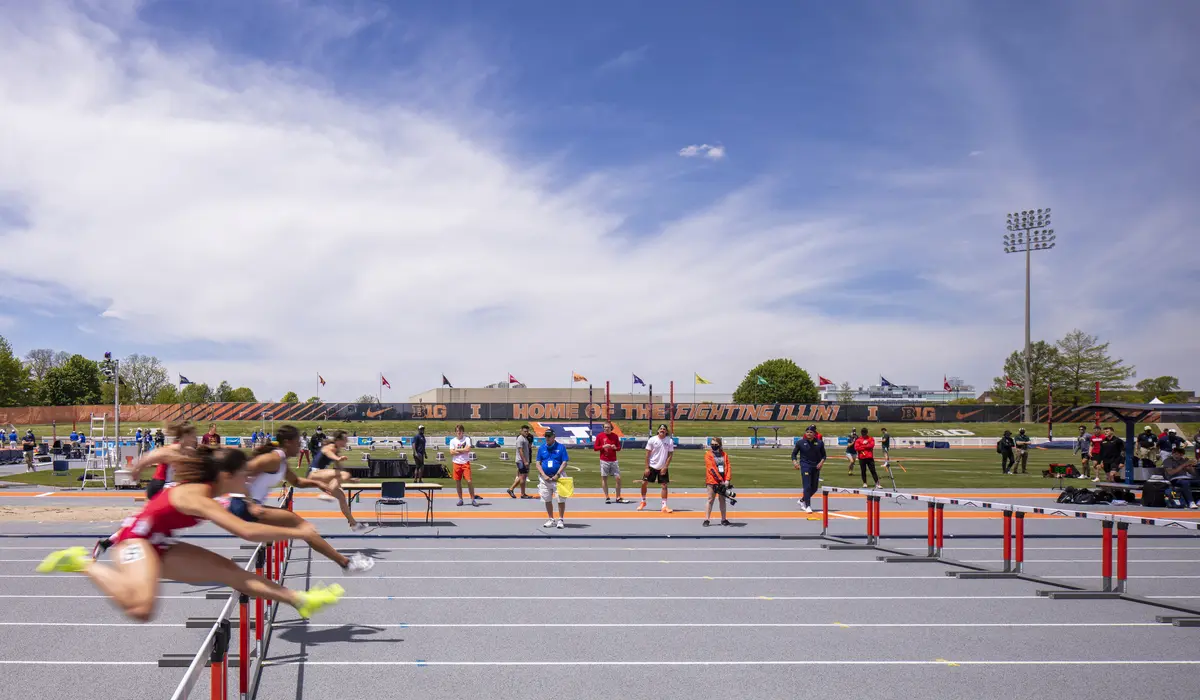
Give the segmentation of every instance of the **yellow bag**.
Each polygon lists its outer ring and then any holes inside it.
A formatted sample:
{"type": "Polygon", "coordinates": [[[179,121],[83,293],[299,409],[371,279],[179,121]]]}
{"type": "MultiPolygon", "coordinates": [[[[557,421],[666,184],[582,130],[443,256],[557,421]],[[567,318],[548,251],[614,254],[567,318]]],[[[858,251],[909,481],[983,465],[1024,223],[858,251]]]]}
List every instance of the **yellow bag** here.
{"type": "Polygon", "coordinates": [[[557,495],[561,498],[566,499],[572,497],[574,492],[574,483],[572,477],[561,477],[557,482],[557,495]]]}

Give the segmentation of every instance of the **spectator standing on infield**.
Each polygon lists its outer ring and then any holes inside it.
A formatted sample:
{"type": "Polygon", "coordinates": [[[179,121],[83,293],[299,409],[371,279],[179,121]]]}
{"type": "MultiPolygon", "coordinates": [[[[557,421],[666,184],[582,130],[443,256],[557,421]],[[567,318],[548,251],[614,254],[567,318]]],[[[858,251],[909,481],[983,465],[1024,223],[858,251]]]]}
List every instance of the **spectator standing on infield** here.
{"type": "Polygon", "coordinates": [[[414,463],[413,475],[414,483],[421,483],[423,479],[424,464],[426,456],[426,448],[425,425],[419,425],[415,436],[413,437],[412,448],[414,463]]]}
{"type": "Polygon", "coordinates": [[[455,428],[455,437],[450,440],[449,451],[452,456],[452,462],[453,468],[452,477],[455,482],[458,499],[457,506],[463,506],[462,480],[466,480],[472,505],[477,506],[476,500],[482,500],[475,494],[471,474],[471,467],[470,454],[472,447],[471,439],[465,435],[465,427],[459,423],[455,428]]]}
{"type": "Polygon", "coordinates": [[[32,430],[28,429],[22,441],[22,446],[25,462],[27,467],[27,471],[32,472],[36,471],[34,464],[34,452],[36,448],[36,439],[32,430]]]}
{"type": "Polygon", "coordinates": [[[1014,439],[1014,444],[1016,452],[1016,460],[1013,466],[1013,473],[1016,474],[1019,466],[1020,473],[1027,473],[1027,466],[1028,454],[1030,443],[1030,438],[1027,434],[1025,428],[1020,428],[1017,435],[1014,439]]]}
{"type": "Polygon", "coordinates": [[[506,491],[511,498],[516,498],[515,489],[520,486],[520,499],[532,498],[527,494],[527,481],[532,461],[532,436],[528,425],[522,425],[516,443],[516,476],[513,483],[506,491]]]}
{"type": "Polygon", "coordinates": [[[545,441],[538,449],[537,458],[539,470],[538,492],[543,501],[549,518],[543,526],[547,528],[554,527],[565,529],[565,499],[558,495],[558,480],[564,474],[569,457],[566,447],[561,443],[557,443],[554,431],[548,428],[544,433],[545,441]],[[557,500],[559,517],[556,522],[554,516],[554,504],[557,500]]]}
{"type": "Polygon", "coordinates": [[[876,471],[873,453],[875,445],[875,439],[869,436],[868,428],[862,427],[859,436],[853,444],[860,466],[863,484],[863,488],[867,488],[866,476],[869,468],[876,490],[880,487],[879,480],[876,471]]]}
{"type": "Polygon", "coordinates": [[[845,455],[848,462],[848,475],[853,475],[853,471],[856,459],[856,453],[854,444],[858,437],[852,429],[847,439],[848,439],[845,455]]]}
{"type": "Polygon", "coordinates": [[[796,442],[792,452],[793,467],[801,471],[803,487],[803,497],[797,503],[803,506],[806,513],[812,513],[811,498],[819,488],[820,472],[827,457],[823,440],[818,435],[815,425],[809,425],[806,429],[803,437],[796,442]]]}
{"type": "Polygon", "coordinates": [[[1079,433],[1075,440],[1073,447],[1073,453],[1079,454],[1080,464],[1080,470],[1076,478],[1085,478],[1085,474],[1089,472],[1089,459],[1091,442],[1090,435],[1087,434],[1086,426],[1081,425],[1079,428],[1079,433]]]}
{"type": "Polygon", "coordinates": [[[1017,444],[1013,439],[1011,430],[1005,430],[1004,435],[996,445],[996,451],[1000,453],[1000,470],[1006,474],[1013,466],[1017,461],[1013,455],[1013,449],[1017,444]]]}
{"type": "Polygon", "coordinates": [[[890,447],[891,437],[886,428],[881,429],[881,447],[885,461],[886,462],[890,461],[890,447]]]}
{"type": "Polygon", "coordinates": [[[1158,440],[1150,426],[1145,426],[1143,432],[1137,436],[1135,457],[1140,460],[1141,466],[1148,468],[1155,468],[1160,458],[1158,450],[1158,440]]]}
{"type": "MultiPolygon", "coordinates": [[[[1090,447],[1089,458],[1091,465],[1095,470],[1096,475],[1099,476],[1103,471],[1101,459],[1101,448],[1104,438],[1100,427],[1096,426],[1093,430],[1090,440],[1090,447]]],[[[1092,476],[1092,471],[1090,468],[1086,476],[1092,476]]]]}
{"type": "Polygon", "coordinates": [[[1107,476],[1108,480],[1112,482],[1118,481],[1118,474],[1124,463],[1124,441],[1117,437],[1112,428],[1108,427],[1104,429],[1104,434],[1100,447],[1100,461],[1102,465],[1101,470],[1092,481],[1099,482],[1102,476],[1107,476]]]}
{"type": "Polygon", "coordinates": [[[16,428],[10,424],[10,431],[8,437],[9,447],[12,449],[16,449],[18,446],[18,434],[16,428]]]}
{"type": "Polygon", "coordinates": [[[668,505],[668,490],[669,476],[668,469],[673,457],[674,443],[668,436],[668,427],[663,423],[658,429],[657,434],[648,440],[646,446],[646,458],[645,469],[641,486],[641,500],[637,510],[642,512],[646,507],[647,488],[649,483],[661,483],[661,512],[666,513],[674,512],[668,505]]]}
{"type": "Polygon", "coordinates": [[[719,506],[722,526],[727,526],[731,524],[727,517],[727,501],[726,492],[731,482],[731,467],[728,454],[723,451],[723,443],[721,438],[715,436],[710,438],[710,448],[705,454],[707,501],[705,516],[702,524],[705,528],[709,526],[714,500],[719,497],[719,506]]]}
{"type": "Polygon", "coordinates": [[[202,436],[201,444],[210,446],[214,448],[220,446],[220,436],[217,432],[215,424],[210,424],[208,431],[202,436]]]}
{"type": "Polygon", "coordinates": [[[613,502],[610,498],[608,480],[611,475],[615,480],[616,503],[628,503],[621,495],[621,478],[618,460],[618,453],[622,448],[620,438],[616,433],[612,421],[607,421],[604,425],[604,431],[594,440],[594,450],[600,453],[599,460],[602,487],[604,492],[606,505],[613,502]]]}

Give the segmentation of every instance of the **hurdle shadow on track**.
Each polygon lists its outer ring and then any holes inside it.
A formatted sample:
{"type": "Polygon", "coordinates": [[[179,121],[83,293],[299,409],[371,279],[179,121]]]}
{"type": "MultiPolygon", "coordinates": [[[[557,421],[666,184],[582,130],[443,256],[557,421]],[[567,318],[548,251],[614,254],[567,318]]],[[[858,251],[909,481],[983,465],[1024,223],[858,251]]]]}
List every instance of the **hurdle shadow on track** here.
{"type": "Polygon", "coordinates": [[[347,642],[362,643],[400,643],[406,640],[399,638],[374,638],[370,636],[383,632],[384,628],[351,623],[334,628],[320,629],[309,628],[306,621],[302,624],[288,625],[279,636],[282,640],[301,645],[302,649],[309,645],[318,646],[326,644],[347,642]]]}

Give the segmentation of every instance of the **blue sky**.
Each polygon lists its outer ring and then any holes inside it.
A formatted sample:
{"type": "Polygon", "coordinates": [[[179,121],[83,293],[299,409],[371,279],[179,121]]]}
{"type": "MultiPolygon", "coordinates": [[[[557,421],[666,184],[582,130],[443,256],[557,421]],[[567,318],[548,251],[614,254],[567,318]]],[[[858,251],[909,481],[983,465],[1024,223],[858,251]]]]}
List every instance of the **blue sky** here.
{"type": "Polygon", "coordinates": [[[9,265],[0,268],[0,331],[21,351],[46,346],[82,352],[155,353],[192,380],[249,384],[265,399],[303,388],[320,371],[334,400],[369,392],[382,369],[402,399],[448,375],[463,387],[503,380],[509,371],[530,385],[555,385],[572,370],[622,383],[629,374],[684,383],[694,370],[730,391],[753,362],[782,354],[836,381],[890,380],[936,386],[945,373],[985,386],[1022,339],[1023,265],[1000,251],[1005,211],[1053,206],[1060,246],[1036,258],[1034,337],[1054,339],[1077,327],[1102,336],[1144,376],[1175,374],[1191,389],[1200,385],[1191,355],[1200,340],[1200,314],[1185,292],[1193,282],[1200,103],[1194,72],[1200,6],[1180,0],[982,3],[484,2],[393,3],[292,0],[181,2],[0,3],[0,92],[0,215],[0,242],[6,250],[86,251],[82,267],[9,265]]]}

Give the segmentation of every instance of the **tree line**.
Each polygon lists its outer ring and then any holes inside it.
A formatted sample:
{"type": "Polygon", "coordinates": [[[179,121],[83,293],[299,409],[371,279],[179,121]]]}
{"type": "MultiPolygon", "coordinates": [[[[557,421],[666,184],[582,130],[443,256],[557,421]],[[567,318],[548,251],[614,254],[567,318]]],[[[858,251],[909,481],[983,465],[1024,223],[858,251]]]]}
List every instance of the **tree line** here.
{"type": "MultiPolygon", "coordinates": [[[[1052,389],[1054,404],[1076,406],[1092,403],[1095,399],[1095,385],[1099,382],[1102,400],[1144,403],[1156,398],[1166,403],[1181,402],[1185,399],[1177,377],[1167,375],[1143,378],[1132,385],[1129,381],[1136,377],[1136,368],[1111,354],[1108,342],[1101,342],[1097,336],[1075,329],[1056,342],[1036,341],[1030,348],[1030,376],[1031,402],[1043,405],[1048,403],[1052,389]]],[[[991,396],[997,404],[1023,404],[1025,375],[1023,349],[1014,351],[1004,361],[1002,376],[993,378],[991,396]],[[1014,386],[1008,386],[1010,379],[1014,386]]]]}
{"type": "Polygon", "coordinates": [[[0,406],[20,407],[30,406],[93,405],[113,403],[118,380],[120,389],[119,396],[122,404],[151,404],[237,402],[256,402],[254,392],[248,387],[234,387],[222,380],[215,388],[206,383],[195,383],[177,387],[165,366],[156,356],[132,354],[119,361],[119,377],[112,376],[105,361],[92,360],[82,355],[42,348],[30,350],[23,358],[16,356],[6,338],[0,335],[0,406]]]}

